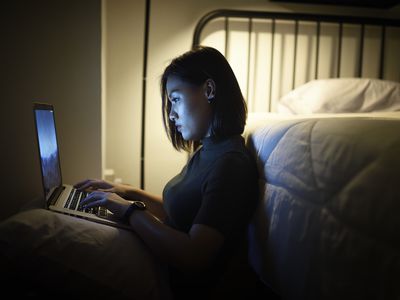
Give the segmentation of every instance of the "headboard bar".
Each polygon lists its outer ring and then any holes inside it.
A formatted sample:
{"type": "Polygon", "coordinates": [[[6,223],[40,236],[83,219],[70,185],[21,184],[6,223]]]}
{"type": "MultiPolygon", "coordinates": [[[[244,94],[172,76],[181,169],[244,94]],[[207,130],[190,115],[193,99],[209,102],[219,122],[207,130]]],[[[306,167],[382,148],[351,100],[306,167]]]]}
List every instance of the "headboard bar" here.
{"type": "Polygon", "coordinates": [[[358,77],[361,77],[362,75],[363,60],[364,44],[365,26],[364,22],[361,26],[361,35],[360,39],[359,56],[358,77]]]}
{"type": "MultiPolygon", "coordinates": [[[[251,39],[251,35],[253,24],[253,20],[251,17],[249,20],[248,29],[248,33],[249,37],[248,44],[249,49],[250,49],[252,40],[251,39]]],[[[246,80],[247,82],[247,86],[249,86],[250,82],[250,68],[247,68],[247,76],[246,80]]],[[[250,50],[247,54],[247,65],[250,65],[251,60],[250,50]]],[[[247,89],[247,92],[246,99],[249,99],[249,89],[247,89]]]]}
{"type": "Polygon", "coordinates": [[[339,32],[338,49],[338,56],[337,67],[337,71],[336,76],[339,77],[340,75],[341,58],[342,46],[343,28],[343,22],[340,22],[339,25],[339,32]]]}
{"type": "Polygon", "coordinates": [[[317,21],[317,25],[316,42],[316,56],[315,73],[315,77],[313,78],[317,79],[318,77],[319,56],[319,52],[320,46],[319,47],[320,41],[320,31],[321,25],[320,21],[317,21]]]}
{"type": "Polygon", "coordinates": [[[379,78],[381,79],[383,78],[384,66],[384,58],[385,46],[386,26],[382,26],[381,41],[380,58],[380,69],[379,78]]]}
{"type": "MultiPolygon", "coordinates": [[[[225,41],[226,39],[225,48],[225,55],[229,54],[228,53],[229,37],[229,24],[228,17],[225,17],[224,21],[225,25],[224,23],[225,29],[225,41]]],[[[196,46],[198,43],[199,45],[199,40],[197,40],[196,46]]],[[[201,31],[200,30],[199,35],[198,39],[200,36],[200,33],[201,31]]]]}
{"type": "MultiPolygon", "coordinates": [[[[272,30],[271,28],[272,35],[271,40],[272,38],[271,45],[271,52],[270,69],[270,74],[274,73],[273,72],[274,51],[275,33],[275,28],[276,22],[274,18],[272,20],[272,30]]],[[[268,107],[268,111],[271,111],[272,105],[272,90],[270,87],[269,91],[269,98],[268,107]]],[[[270,77],[270,86],[271,88],[273,81],[273,79],[271,75],[270,77]]]]}
{"type": "Polygon", "coordinates": [[[199,44],[201,32],[205,25],[213,19],[221,17],[226,17],[224,18],[233,17],[271,19],[289,20],[325,22],[356,24],[393,26],[398,27],[400,26],[400,20],[379,18],[361,17],[347,16],[325,15],[318,15],[299,13],[270,12],[260,11],[252,11],[230,10],[221,9],[223,10],[214,10],[202,17],[197,24],[194,33],[193,41],[192,45],[193,47],[199,44]]]}
{"type": "Polygon", "coordinates": [[[296,67],[297,51],[298,33],[298,31],[299,23],[297,19],[295,22],[295,34],[294,47],[294,51],[293,68],[292,86],[292,89],[296,88],[295,87],[296,71],[296,67]]]}
{"type": "Polygon", "coordinates": [[[294,35],[292,48],[288,48],[287,53],[293,50],[289,55],[293,63],[286,60],[286,68],[291,68],[293,72],[290,79],[286,73],[284,81],[284,89],[296,87],[296,83],[302,82],[302,75],[308,80],[315,79],[348,76],[352,71],[353,76],[359,77],[374,72],[373,78],[387,79],[388,74],[393,74],[394,65],[389,66],[385,65],[385,51],[391,51],[393,56],[389,42],[390,34],[387,27],[395,27],[400,28],[400,20],[379,18],[330,15],[320,15],[297,13],[227,10],[215,10],[207,14],[200,19],[195,28],[192,47],[199,45],[202,31],[209,22],[215,19],[222,19],[222,26],[225,31],[224,55],[228,58],[233,53],[229,53],[232,49],[231,44],[234,38],[230,42],[231,19],[242,19],[248,21],[247,26],[242,29],[248,34],[246,60],[248,65],[243,70],[241,78],[247,101],[255,99],[254,93],[250,90],[250,86],[255,83],[253,77],[256,73],[255,69],[257,64],[253,55],[258,58],[257,45],[257,35],[254,40],[253,30],[256,28],[258,20],[268,20],[270,25],[270,33],[269,66],[264,70],[266,89],[263,99],[268,98],[268,102],[263,105],[267,111],[273,111],[275,102],[282,92],[282,77],[273,78],[274,74],[281,72],[275,65],[282,61],[282,55],[277,48],[282,44],[281,26],[281,21],[290,21],[294,35]],[[305,67],[301,51],[304,46],[304,39],[300,40],[299,35],[305,36],[301,31],[304,27],[303,23],[311,23],[315,30],[313,34],[314,42],[308,46],[312,53],[309,58],[308,70],[306,74],[302,73],[305,67]],[[348,31],[352,26],[358,29],[351,29],[357,38],[356,48],[348,55],[349,41],[344,39],[349,37],[348,31]],[[377,36],[374,56],[376,60],[372,61],[372,68],[369,59],[372,52],[368,46],[371,41],[371,33],[377,36]],[[328,53],[333,57],[330,66],[326,67],[327,61],[325,57],[328,53]],[[330,44],[324,43],[327,36],[332,37],[334,42],[330,44]],[[324,51],[328,45],[332,45],[330,52],[324,51]],[[327,28],[331,28],[330,33],[326,34],[327,28]],[[353,65],[349,67],[349,60],[353,65]],[[275,37],[276,33],[280,37],[275,37]]]}

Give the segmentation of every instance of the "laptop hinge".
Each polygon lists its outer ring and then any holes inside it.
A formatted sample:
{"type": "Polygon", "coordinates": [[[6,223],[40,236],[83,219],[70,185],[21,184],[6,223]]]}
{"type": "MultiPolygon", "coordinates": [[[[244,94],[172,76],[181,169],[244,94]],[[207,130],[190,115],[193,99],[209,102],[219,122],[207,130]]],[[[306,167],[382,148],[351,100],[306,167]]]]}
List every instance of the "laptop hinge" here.
{"type": "Polygon", "coordinates": [[[49,198],[47,202],[48,202],[48,206],[53,205],[54,205],[57,200],[59,196],[65,188],[64,186],[59,186],[61,187],[56,188],[53,192],[51,196],[49,198]]]}

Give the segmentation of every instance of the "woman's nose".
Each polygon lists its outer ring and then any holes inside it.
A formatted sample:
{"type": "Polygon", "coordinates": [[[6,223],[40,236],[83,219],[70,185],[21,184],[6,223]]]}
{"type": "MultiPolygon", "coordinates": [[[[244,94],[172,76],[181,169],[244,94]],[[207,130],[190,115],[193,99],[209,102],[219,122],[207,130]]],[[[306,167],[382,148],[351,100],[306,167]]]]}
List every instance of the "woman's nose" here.
{"type": "Polygon", "coordinates": [[[169,118],[172,122],[176,122],[175,121],[177,117],[177,114],[176,113],[172,108],[169,114],[169,118]]]}

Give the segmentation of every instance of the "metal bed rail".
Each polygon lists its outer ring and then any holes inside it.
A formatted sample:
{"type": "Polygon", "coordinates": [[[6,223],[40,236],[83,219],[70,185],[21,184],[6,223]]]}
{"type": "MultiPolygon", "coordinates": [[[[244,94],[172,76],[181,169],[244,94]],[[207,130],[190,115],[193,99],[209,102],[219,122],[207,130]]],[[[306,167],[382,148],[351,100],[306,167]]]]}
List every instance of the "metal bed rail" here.
{"type": "MultiPolygon", "coordinates": [[[[363,66],[366,30],[366,26],[375,26],[380,29],[380,38],[378,72],[378,78],[384,79],[385,69],[385,59],[386,35],[388,27],[395,27],[400,28],[400,20],[378,18],[330,15],[322,15],[291,13],[255,11],[225,10],[217,10],[209,13],[202,17],[197,24],[194,31],[192,47],[199,45],[202,32],[208,23],[213,20],[223,18],[224,22],[225,38],[225,54],[227,57],[229,45],[229,19],[236,18],[248,20],[249,50],[251,43],[251,35],[253,28],[253,20],[266,19],[271,21],[271,37],[269,81],[269,107],[271,108],[272,79],[274,54],[274,39],[277,22],[284,21],[290,21],[294,22],[294,40],[293,63],[293,76],[291,82],[292,89],[295,89],[298,45],[299,26],[300,22],[311,22],[315,23],[316,28],[315,61],[314,80],[319,78],[318,70],[319,70],[321,39],[321,24],[330,23],[338,25],[337,37],[338,41],[336,52],[337,57],[335,69],[335,77],[340,77],[342,61],[343,33],[343,27],[348,24],[360,26],[359,41],[359,48],[357,58],[357,76],[362,78],[363,70],[363,66]]],[[[249,81],[250,75],[248,66],[247,71],[247,100],[249,95],[249,81]]],[[[248,50],[247,62],[250,63],[251,58],[248,50]]],[[[400,76],[400,58],[399,61],[399,78],[400,76]]]]}

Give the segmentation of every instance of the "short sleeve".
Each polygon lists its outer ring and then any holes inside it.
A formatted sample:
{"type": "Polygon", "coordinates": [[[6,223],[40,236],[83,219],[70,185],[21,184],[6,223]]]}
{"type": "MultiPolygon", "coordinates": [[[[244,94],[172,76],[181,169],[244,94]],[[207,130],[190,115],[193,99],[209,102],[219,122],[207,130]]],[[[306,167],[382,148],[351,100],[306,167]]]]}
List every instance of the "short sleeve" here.
{"type": "Polygon", "coordinates": [[[255,209],[258,197],[257,178],[257,173],[254,162],[248,156],[241,152],[230,152],[223,155],[214,165],[202,185],[202,202],[199,211],[194,220],[193,224],[201,224],[209,226],[216,229],[226,237],[239,230],[243,230],[248,223],[255,209]]]}

